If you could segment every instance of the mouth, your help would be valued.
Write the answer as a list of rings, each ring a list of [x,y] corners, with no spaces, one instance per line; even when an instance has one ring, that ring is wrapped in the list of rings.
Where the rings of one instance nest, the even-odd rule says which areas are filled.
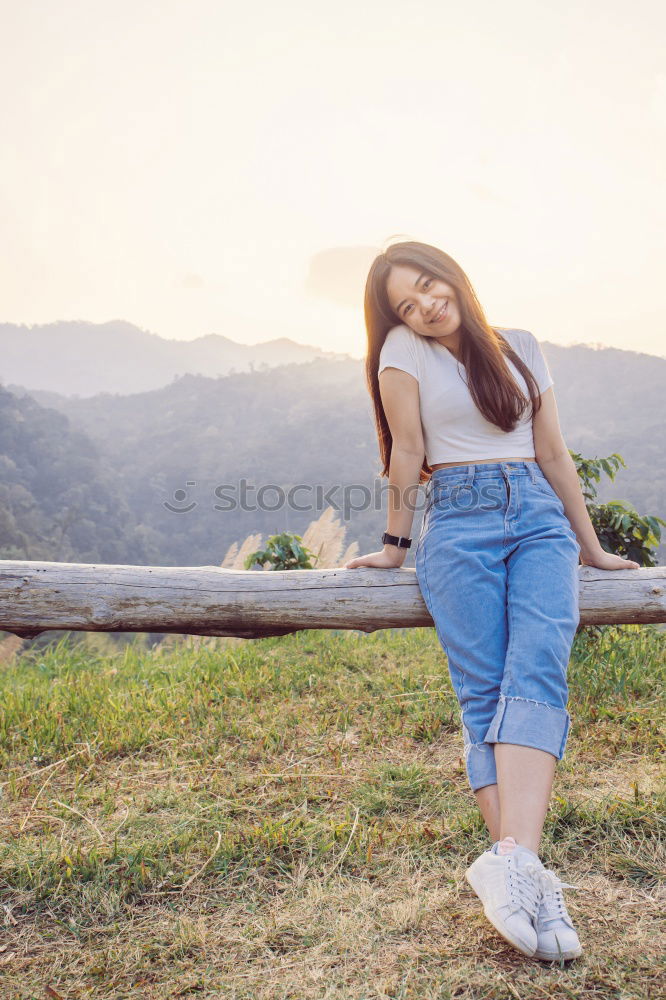
[[[440,322],[444,319],[447,314],[448,310],[448,298],[442,307],[438,311],[436,315],[428,322],[431,324],[435,324]]]

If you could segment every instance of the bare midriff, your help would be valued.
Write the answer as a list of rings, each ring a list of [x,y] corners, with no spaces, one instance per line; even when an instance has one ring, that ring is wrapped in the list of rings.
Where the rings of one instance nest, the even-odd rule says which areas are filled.
[[[465,460],[446,463],[441,463],[431,466],[432,471],[437,469],[462,465],[472,465],[494,463],[500,462],[517,461],[534,462],[536,461],[535,457],[528,457],[520,456],[522,457],[500,458],[495,458],[483,460]]]

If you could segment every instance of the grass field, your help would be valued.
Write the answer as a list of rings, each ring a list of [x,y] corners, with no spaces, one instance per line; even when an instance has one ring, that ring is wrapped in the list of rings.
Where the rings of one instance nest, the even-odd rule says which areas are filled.
[[[432,628],[372,633],[313,631],[259,641],[175,639],[151,650],[137,641],[116,652],[104,636],[69,637],[47,648],[28,648],[0,672],[0,998],[169,998],[394,1000],[601,998],[654,1000],[664,994],[664,847],[663,726],[666,633],[653,626],[625,626],[576,636],[570,669],[572,729],[567,755],[559,765],[541,856],[579,889],[566,894],[586,952],[566,967],[543,965],[510,949],[484,919],[479,903],[462,877],[465,867],[489,844],[464,774],[457,708],[442,652]]]

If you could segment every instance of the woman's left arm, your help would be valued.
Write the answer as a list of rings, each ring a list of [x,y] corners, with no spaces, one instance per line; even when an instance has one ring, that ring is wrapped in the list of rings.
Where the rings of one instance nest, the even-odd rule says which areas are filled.
[[[541,407],[533,418],[535,457],[542,471],[563,503],[565,514],[577,537],[581,550],[581,559],[583,564],[603,569],[640,569],[639,564],[623,557],[606,552],[601,546],[587,511],[576,467],[562,436],[554,393],[551,385],[541,396]]]

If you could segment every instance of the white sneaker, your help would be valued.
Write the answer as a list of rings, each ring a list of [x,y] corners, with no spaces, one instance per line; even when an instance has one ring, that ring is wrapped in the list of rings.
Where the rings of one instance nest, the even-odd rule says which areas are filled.
[[[466,871],[466,879],[483,904],[486,917],[501,935],[520,952],[531,957],[535,954],[537,946],[537,933],[535,925],[542,890],[538,876],[543,866],[535,853],[519,845],[509,853],[501,855],[488,851],[479,856]]]
[[[562,888],[574,888],[576,887],[560,881],[553,871],[544,868],[539,874],[539,881],[541,888],[541,897],[536,921],[537,945],[534,957],[543,961],[566,961],[582,955],[582,947],[565,904],[562,892]]]

